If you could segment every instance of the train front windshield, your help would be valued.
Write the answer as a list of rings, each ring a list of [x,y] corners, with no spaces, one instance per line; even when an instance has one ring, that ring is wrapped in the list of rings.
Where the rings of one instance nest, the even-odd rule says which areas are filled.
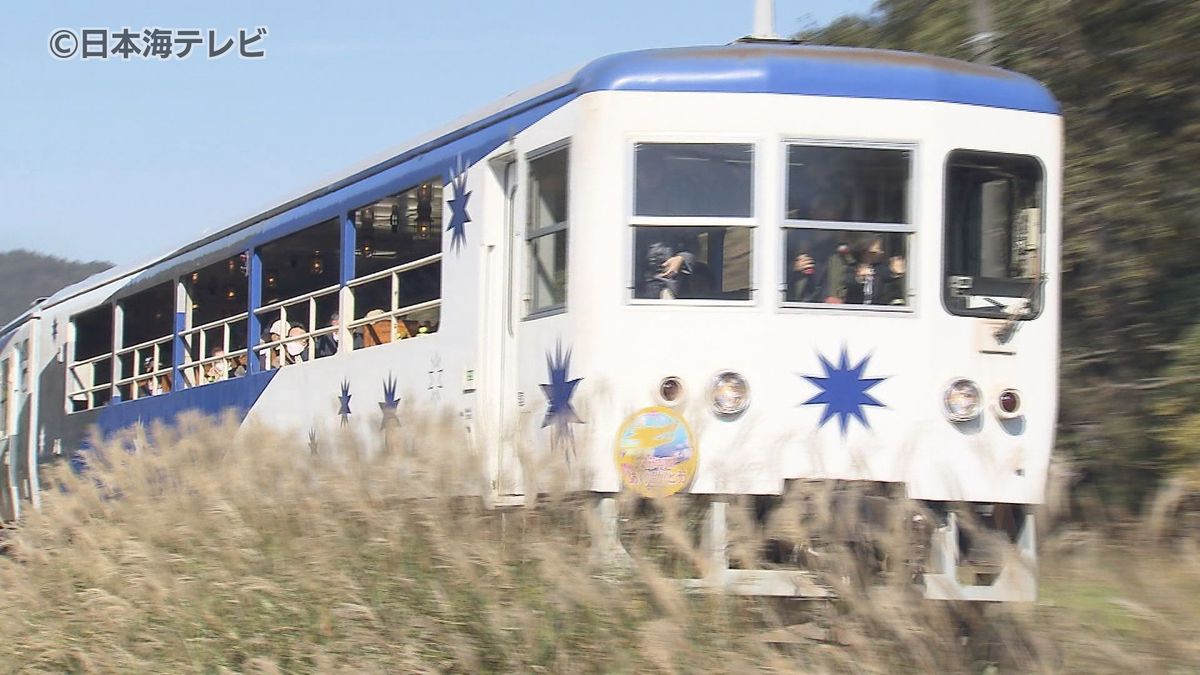
[[[1036,158],[1028,156],[962,151],[950,154],[946,172],[945,217],[946,261],[945,305],[952,313],[964,316],[1030,318],[1040,313],[1040,282],[1043,266],[1041,258],[1043,233],[1043,168]]]

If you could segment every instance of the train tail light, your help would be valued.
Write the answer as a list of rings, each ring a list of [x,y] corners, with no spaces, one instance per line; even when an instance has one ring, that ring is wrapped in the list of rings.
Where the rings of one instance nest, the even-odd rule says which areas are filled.
[[[996,412],[998,416],[1004,419],[1009,419],[1017,417],[1021,414],[1021,398],[1019,392],[1014,389],[1004,389],[997,398],[996,408]]]
[[[667,405],[674,405],[682,399],[683,393],[683,386],[680,378],[673,376],[669,376],[662,379],[658,388],[658,395],[661,401]]]

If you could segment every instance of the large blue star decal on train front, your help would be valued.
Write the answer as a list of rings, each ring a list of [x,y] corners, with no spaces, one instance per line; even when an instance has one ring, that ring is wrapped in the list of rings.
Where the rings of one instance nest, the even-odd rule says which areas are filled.
[[[864,407],[887,407],[867,392],[887,377],[871,378],[863,377],[872,355],[864,356],[858,364],[851,367],[847,349],[843,344],[840,354],[838,365],[834,366],[824,355],[817,353],[825,372],[825,376],[800,375],[806,380],[822,390],[800,405],[825,405],[818,428],[837,415],[841,433],[843,437],[847,434],[849,421],[852,416],[866,428],[871,429],[865,413]]]
[[[549,383],[540,385],[547,401],[547,409],[542,422],[542,428],[552,427],[552,446],[561,447],[569,460],[573,444],[573,436],[570,425],[583,423],[570,401],[576,388],[583,378],[568,379],[570,366],[571,350],[564,352],[560,340],[553,353],[548,351],[546,357]]]
[[[466,168],[462,165],[461,156],[457,170],[450,173],[450,182],[454,189],[454,196],[447,201],[451,212],[446,228],[451,236],[450,248],[458,252],[465,243],[466,233],[465,224],[472,221],[467,211],[467,204],[472,193],[466,189],[467,185]]]

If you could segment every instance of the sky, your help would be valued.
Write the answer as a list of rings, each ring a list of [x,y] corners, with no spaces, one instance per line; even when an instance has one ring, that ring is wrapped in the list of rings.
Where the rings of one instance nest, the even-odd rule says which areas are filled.
[[[607,54],[645,48],[726,43],[752,31],[754,0],[444,0],[420,3],[408,1],[213,0],[169,3],[158,0],[6,0],[0,8],[0,250],[25,248],[74,259],[134,264],[280,203],[351,166],[519,90]],[[51,36],[58,31],[105,28],[114,33],[126,27],[139,34],[143,28],[214,30],[219,41],[235,38],[230,53],[211,59],[203,43],[186,59],[105,59],[57,58],[50,53]],[[783,36],[846,14],[868,13],[873,0],[776,0],[776,30]],[[263,26],[268,34],[248,49],[262,49],[264,58],[236,57],[238,30],[254,35]]]

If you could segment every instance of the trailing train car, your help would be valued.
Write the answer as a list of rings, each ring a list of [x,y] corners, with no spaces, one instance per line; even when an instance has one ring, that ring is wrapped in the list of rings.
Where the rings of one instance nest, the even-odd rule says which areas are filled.
[[[1056,418],[1062,123],[1056,100],[1035,80],[1004,70],[912,53],[745,41],[724,46],[650,50],[609,56],[520,94],[278,206],[144,264],[99,274],[41,302],[2,332],[7,516],[37,497],[37,466],[84,446],[90,428],[105,433],[194,409],[215,414],[227,409],[302,436],[316,450],[342,432],[370,443],[412,407],[448,409],[460,415],[487,459],[492,502],[515,503],[539,488],[525,483],[532,464],[567,468],[574,488],[602,499],[624,489],[657,498],[679,493],[713,496],[712,527],[721,530],[721,495],[777,495],[793,480],[842,480],[890,485],[927,504],[968,503],[1015,543],[1019,558],[975,579],[963,573],[964,546],[952,510],[936,525],[923,587],[928,598],[1026,600],[1036,593],[1035,506],[1043,500]],[[717,586],[790,595],[793,587],[726,569]]]

